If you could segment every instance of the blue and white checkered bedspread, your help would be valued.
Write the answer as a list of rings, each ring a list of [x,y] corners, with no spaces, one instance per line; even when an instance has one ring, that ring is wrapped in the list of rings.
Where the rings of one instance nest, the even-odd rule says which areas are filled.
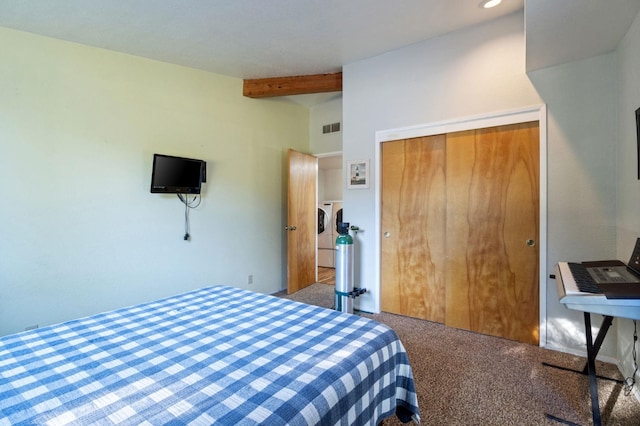
[[[177,296],[0,338],[0,425],[88,424],[175,425],[316,425],[372,425],[397,412],[419,416],[412,373],[405,350],[394,332],[386,326],[369,319],[225,286],[197,290]]]

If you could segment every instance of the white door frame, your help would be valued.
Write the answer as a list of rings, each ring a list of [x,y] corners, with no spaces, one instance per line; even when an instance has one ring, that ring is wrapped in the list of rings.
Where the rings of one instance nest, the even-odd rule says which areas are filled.
[[[375,137],[375,168],[378,172],[375,176],[375,227],[377,231],[375,235],[375,253],[376,259],[375,284],[377,288],[377,295],[381,294],[381,182],[381,150],[383,142],[469,130],[535,121],[539,121],[539,180],[539,239],[538,243],[539,255],[539,314],[540,346],[545,347],[547,343],[546,316],[546,308],[547,288],[546,284],[547,264],[547,120],[546,105],[535,105],[533,106],[480,115],[457,118],[451,120],[377,131]],[[380,297],[376,301],[376,311],[380,313]]]
[[[322,158],[343,156],[342,151],[332,151],[334,152],[329,152],[312,154],[318,159]],[[319,202],[319,189],[320,185],[319,178],[319,168],[317,165],[316,172],[316,196],[315,194],[316,201],[317,206]],[[316,248],[316,281],[318,281],[318,266],[319,261],[318,256],[318,235],[316,234],[315,244]],[[316,230],[318,225],[316,222]],[[342,168],[344,169],[344,164]],[[341,174],[344,176],[344,173]]]

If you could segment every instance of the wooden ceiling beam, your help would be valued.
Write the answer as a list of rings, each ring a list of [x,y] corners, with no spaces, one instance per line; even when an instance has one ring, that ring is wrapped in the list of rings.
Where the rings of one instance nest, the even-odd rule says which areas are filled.
[[[243,95],[252,98],[259,98],[307,94],[331,92],[342,91],[342,72],[336,73],[310,75],[252,79],[245,79],[243,86]]]

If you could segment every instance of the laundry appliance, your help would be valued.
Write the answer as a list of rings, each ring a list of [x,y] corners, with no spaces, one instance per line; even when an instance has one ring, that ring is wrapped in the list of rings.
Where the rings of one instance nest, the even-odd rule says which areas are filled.
[[[342,203],[340,202],[334,202],[333,205],[333,215],[332,219],[333,225],[333,230],[334,236],[336,239],[339,233],[339,223],[343,222],[343,212]]]
[[[319,267],[326,267],[335,268],[335,239],[337,235],[335,228],[333,209],[333,203],[329,202],[323,202],[318,204],[318,218],[317,222],[318,226],[317,238],[318,248],[317,254]]]

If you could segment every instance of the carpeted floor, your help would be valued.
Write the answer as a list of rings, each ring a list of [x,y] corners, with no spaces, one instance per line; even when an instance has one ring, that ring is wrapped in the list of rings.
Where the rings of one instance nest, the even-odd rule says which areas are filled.
[[[451,328],[435,323],[386,313],[376,314],[361,314],[388,325],[398,334],[409,355],[415,379],[423,425],[562,425],[563,423],[549,419],[546,414],[566,420],[567,424],[592,425],[588,381],[586,376],[543,366],[543,362],[581,370],[586,362],[583,358],[512,341]],[[623,386],[609,381],[599,380],[599,395],[604,425],[640,425],[640,403],[633,395],[625,396]],[[291,295],[280,293],[275,295],[311,304],[331,308],[333,303],[333,286],[318,283]],[[616,365],[597,362],[598,375],[621,378]],[[401,424],[396,418],[384,420],[383,425],[388,426]]]

